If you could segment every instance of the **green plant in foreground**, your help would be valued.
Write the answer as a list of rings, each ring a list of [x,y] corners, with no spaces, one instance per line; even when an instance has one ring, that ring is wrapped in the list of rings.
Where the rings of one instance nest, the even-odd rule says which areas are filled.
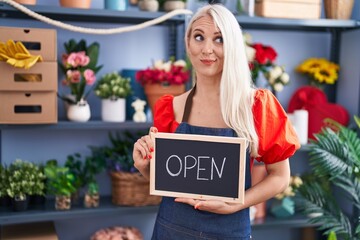
[[[319,230],[323,230],[325,235],[328,235],[329,239],[333,239],[337,237],[348,240],[353,240],[360,239],[360,175],[359,171],[360,167],[360,140],[358,134],[354,131],[331,120],[327,121],[336,131],[329,127],[324,128],[321,132],[315,135],[316,140],[311,142],[310,158],[309,160],[312,167],[314,179],[303,184],[298,190],[301,197],[298,201],[301,210],[307,215],[311,214],[315,216],[310,219],[311,223],[320,224]],[[353,205],[354,216],[347,216],[338,201],[344,201]],[[358,117],[354,117],[359,129],[360,127],[360,122]],[[334,189],[341,192],[334,194]],[[328,188],[324,183],[328,183]]]

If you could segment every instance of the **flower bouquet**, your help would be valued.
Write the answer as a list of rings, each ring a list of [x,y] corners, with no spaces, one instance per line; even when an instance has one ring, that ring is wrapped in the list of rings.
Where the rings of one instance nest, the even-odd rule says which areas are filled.
[[[252,43],[251,34],[244,34],[245,45],[246,49],[246,54],[254,83],[255,85],[261,72],[267,81],[267,83],[271,88],[273,92],[279,92],[283,90],[284,86],[288,84],[290,79],[283,66],[280,66],[275,63],[277,56],[277,52],[270,46],[265,45],[258,43]]]
[[[170,58],[170,60],[166,62],[162,60],[155,61],[152,67],[137,72],[135,78],[144,88],[145,93],[150,106],[154,113],[154,106],[157,100],[162,96],[166,94],[170,94],[175,96],[185,92],[185,83],[189,81],[190,77],[190,72],[185,61],[180,59],[176,61],[174,58]]]
[[[338,78],[338,72],[340,69],[339,65],[328,60],[323,58],[311,58],[307,59],[297,66],[296,71],[303,74],[307,75],[309,78],[309,84],[312,86],[319,87],[317,88],[323,89],[324,85],[327,84],[335,84],[335,83]]]
[[[99,53],[99,44],[95,42],[88,46],[85,40],[81,40],[77,43],[73,38],[64,44],[66,52],[62,56],[62,62],[60,63],[60,67],[65,75],[65,79],[62,81],[63,85],[68,86],[72,95],[60,96],[60,98],[71,104],[75,104],[82,100],[85,100],[88,95],[90,90],[86,92],[86,86],[91,86],[95,83],[96,79],[95,75],[103,66],[97,66],[97,62]]]

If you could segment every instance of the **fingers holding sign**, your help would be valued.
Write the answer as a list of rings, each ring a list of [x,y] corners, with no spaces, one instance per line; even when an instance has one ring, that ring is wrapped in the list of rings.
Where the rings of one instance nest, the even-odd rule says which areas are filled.
[[[223,201],[215,200],[200,200],[188,198],[178,197],[179,198],[175,198],[175,202],[183,203],[188,204],[194,207],[194,209],[199,210],[206,211],[219,214],[229,214],[233,213],[237,211],[241,208],[241,204],[233,203],[227,203]]]
[[[157,133],[158,131],[156,127],[151,127],[148,135],[145,135],[140,138],[135,142],[134,147],[133,153],[134,165],[144,176],[148,178],[149,176],[149,160],[152,159],[152,153],[154,150],[154,146],[153,141],[150,135],[152,133]]]

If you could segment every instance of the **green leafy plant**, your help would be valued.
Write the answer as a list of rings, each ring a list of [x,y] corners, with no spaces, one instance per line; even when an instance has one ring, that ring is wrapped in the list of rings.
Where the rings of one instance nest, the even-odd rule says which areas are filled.
[[[91,196],[95,195],[99,193],[99,186],[97,182],[90,182],[88,185],[87,193]]]
[[[322,130],[322,132],[315,135],[316,140],[312,140],[309,160],[313,170],[312,177],[314,178],[309,181],[305,180],[303,185],[298,190],[301,197],[298,199],[300,208],[305,214],[314,216],[309,221],[320,225],[319,229],[324,231],[324,234],[334,239],[334,235],[343,239],[347,239],[351,240],[360,239],[360,219],[359,215],[360,209],[360,140],[358,134],[353,130],[331,120],[327,120],[328,126]],[[352,204],[354,209],[354,216],[347,216],[344,210],[341,206],[340,201]],[[359,118],[355,117],[358,127],[360,128]],[[334,193],[335,189],[342,193]]]
[[[102,77],[97,83],[97,84],[94,90],[95,90],[95,94],[99,97],[103,99],[108,99],[115,100],[119,98],[125,98],[131,94],[132,94],[132,88],[130,82],[130,78],[123,78],[120,74],[116,72],[111,72],[113,73],[108,73],[103,76]]]
[[[19,159],[17,159],[9,165],[7,172],[7,182],[6,191],[8,196],[22,200],[26,199],[26,195],[44,195],[45,183],[45,176],[39,166],[33,163]]]
[[[137,138],[143,134],[141,133],[133,134],[129,132],[126,132],[122,134],[117,133],[114,135],[111,133],[109,133],[109,138],[112,146],[102,146],[98,147],[92,146],[90,147],[92,154],[93,161],[98,162],[99,165],[105,166],[108,171],[116,171],[133,172],[137,172],[137,170],[134,166],[134,162],[132,157],[133,145]]]
[[[48,160],[44,168],[44,171],[47,178],[47,188],[50,194],[53,194],[57,196],[69,196],[76,191],[75,184],[74,185],[75,179],[74,174],[70,173],[69,168],[59,166],[56,160]]]
[[[7,171],[8,172],[6,167],[1,164],[0,165],[0,198],[3,197],[7,196],[7,191],[6,191],[8,179],[8,175]]]
[[[91,183],[96,183],[96,178],[95,180],[96,175],[102,171],[105,168],[103,164],[99,163],[100,162],[93,161],[92,157],[85,157],[85,161],[80,153],[76,153],[68,156],[65,165],[69,170],[69,171],[74,177],[74,185],[76,189],[84,188],[87,185]]]

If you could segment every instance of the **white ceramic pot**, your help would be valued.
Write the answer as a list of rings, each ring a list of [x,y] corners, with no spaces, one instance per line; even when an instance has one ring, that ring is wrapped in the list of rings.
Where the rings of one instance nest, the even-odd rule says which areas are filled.
[[[143,11],[147,11],[154,12],[158,11],[159,7],[159,2],[156,0],[142,0],[138,2],[139,9]]]
[[[123,122],[125,121],[126,113],[126,99],[124,98],[119,98],[117,99],[102,99],[102,107],[101,112],[102,120],[106,122]]]
[[[178,9],[184,9],[186,6],[184,2],[179,0],[180,1],[168,0],[166,1],[165,1],[164,5],[164,9],[167,13],[168,12]]]
[[[76,122],[86,122],[90,119],[91,115],[90,107],[88,103],[85,101],[81,101],[76,104],[70,104],[67,111],[67,116],[68,120]]]

